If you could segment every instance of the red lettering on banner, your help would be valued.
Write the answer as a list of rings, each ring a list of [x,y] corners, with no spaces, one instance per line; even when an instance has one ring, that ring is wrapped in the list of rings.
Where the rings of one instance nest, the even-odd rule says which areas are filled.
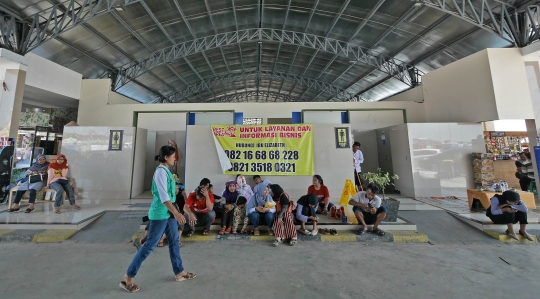
[[[302,138],[302,133],[292,133],[284,132],[280,132],[280,138],[296,138],[294,139]]]
[[[286,131],[293,132],[295,131],[295,127],[293,126],[267,126],[266,128],[265,126],[265,131]]]
[[[226,128],[227,129],[218,127],[213,128],[213,132],[216,137],[222,137],[226,136],[234,138],[235,136],[236,138],[236,130],[237,130],[235,126],[230,126]]]
[[[246,132],[263,132],[262,127],[253,127],[249,126],[251,127],[240,127],[240,131],[241,133]]]
[[[298,129],[299,132],[310,132],[312,130],[311,126],[299,126]]]

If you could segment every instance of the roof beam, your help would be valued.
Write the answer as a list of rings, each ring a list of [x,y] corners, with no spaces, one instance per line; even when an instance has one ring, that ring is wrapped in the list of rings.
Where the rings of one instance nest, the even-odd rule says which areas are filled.
[[[298,99],[284,94],[280,94],[275,92],[257,91],[246,91],[248,90],[240,92],[239,93],[221,96],[216,97],[215,102],[227,103],[228,102],[248,102],[250,98],[254,97],[258,99],[257,100],[265,98],[270,97],[276,98],[276,101],[283,102],[298,102]]]
[[[417,78],[410,78],[410,73],[405,70],[409,69],[413,69],[422,74],[412,66],[396,59],[387,59],[377,54],[373,51],[368,50],[353,44],[328,38],[297,32],[272,29],[262,29],[256,28],[218,34],[213,36],[204,37],[178,44],[158,52],[154,53],[149,57],[138,61],[134,64],[128,64],[114,71],[119,74],[115,83],[115,89],[119,88],[129,82],[131,78],[136,78],[147,71],[160,65],[181,59],[193,54],[225,46],[250,42],[256,42],[260,40],[268,42],[280,42],[286,44],[301,46],[339,55],[371,66],[375,66],[382,71],[409,85],[413,84]]]
[[[260,80],[260,78],[270,78],[277,81],[286,81],[293,82],[306,87],[310,88],[312,87],[317,90],[329,94],[342,101],[353,101],[353,94],[349,94],[340,88],[336,86],[308,78],[289,74],[266,71],[253,71],[237,74],[233,74],[225,76],[216,77],[198,82],[189,86],[185,89],[166,96],[168,102],[177,102],[188,99],[190,96],[212,88],[219,85],[229,84],[240,81],[251,80]]]
[[[125,6],[142,1],[140,0],[70,0],[64,5],[54,5],[51,8],[28,17],[19,16],[3,6],[0,6],[0,46],[18,54],[23,55],[31,51],[50,39],[52,39],[69,30],[94,18],[113,11],[120,5]]]

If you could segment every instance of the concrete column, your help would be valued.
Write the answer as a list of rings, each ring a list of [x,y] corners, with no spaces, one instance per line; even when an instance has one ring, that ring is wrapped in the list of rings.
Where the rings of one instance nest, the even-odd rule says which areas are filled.
[[[0,137],[5,137],[16,138],[21,114],[22,105],[26,75],[26,71],[18,69],[0,69],[0,89],[1,93],[0,98]]]

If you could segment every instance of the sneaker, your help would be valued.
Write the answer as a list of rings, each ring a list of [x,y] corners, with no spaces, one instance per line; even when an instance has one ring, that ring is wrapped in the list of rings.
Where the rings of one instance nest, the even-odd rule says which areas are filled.
[[[318,234],[318,230],[313,230],[311,233],[312,236],[316,236]]]
[[[274,242],[273,243],[274,246],[276,247],[283,242],[281,241],[283,240],[281,240],[277,238],[276,238]]]
[[[306,229],[307,230],[300,230],[300,233],[301,231],[304,235],[308,235],[308,236],[313,234],[313,233]]]
[[[297,239],[291,239],[290,244],[290,246],[295,246],[297,242]]]

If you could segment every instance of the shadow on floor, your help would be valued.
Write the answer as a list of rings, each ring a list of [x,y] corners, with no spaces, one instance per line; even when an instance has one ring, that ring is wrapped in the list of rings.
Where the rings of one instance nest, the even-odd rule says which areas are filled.
[[[124,211],[108,211],[96,220],[78,232],[72,237],[65,242],[72,242],[96,244],[127,243],[131,241],[131,237],[137,232],[139,231],[139,227],[141,223],[141,217],[123,217],[123,215],[130,214],[130,212]]]

